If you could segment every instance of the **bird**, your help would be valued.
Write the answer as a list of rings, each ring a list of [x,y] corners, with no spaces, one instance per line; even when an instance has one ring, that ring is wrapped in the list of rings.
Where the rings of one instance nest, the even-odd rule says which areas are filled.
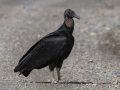
[[[14,72],[20,72],[19,76],[20,75],[22,74],[26,77],[30,74],[33,69],[41,69],[47,66],[49,66],[49,69],[52,75],[52,78],[51,83],[56,83],[61,81],[61,78],[60,71],[64,60],[68,57],[72,50],[74,43],[74,38],[72,34],[74,29],[74,22],[73,18],[75,18],[80,19],[80,18],[74,11],[70,9],[66,9],[64,12],[63,17],[64,15],[64,21],[62,25],[55,31],[52,32],[48,34],[42,38],[31,47],[22,57],[19,61],[17,66],[14,68]],[[56,68],[58,80],[56,82],[55,80],[54,69]]]

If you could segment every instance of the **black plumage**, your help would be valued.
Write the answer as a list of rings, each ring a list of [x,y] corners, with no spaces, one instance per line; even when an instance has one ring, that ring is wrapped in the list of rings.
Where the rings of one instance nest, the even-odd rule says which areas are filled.
[[[76,15],[75,12],[69,9],[67,9],[64,13],[64,22],[59,29],[47,35],[41,39],[29,49],[25,55],[21,58],[18,64],[15,68],[14,71],[16,72],[20,72],[20,74],[22,74],[27,77],[33,69],[40,69],[49,65],[49,70],[53,72],[54,71],[54,68],[56,68],[58,76],[58,82],[61,78],[60,77],[60,70],[62,66],[63,61],[68,57],[72,49],[74,42],[74,37],[72,35],[74,28],[74,22],[73,17],[80,19],[79,16]],[[55,82],[53,78],[52,81],[53,82]],[[53,77],[54,77],[54,73],[53,73]]]

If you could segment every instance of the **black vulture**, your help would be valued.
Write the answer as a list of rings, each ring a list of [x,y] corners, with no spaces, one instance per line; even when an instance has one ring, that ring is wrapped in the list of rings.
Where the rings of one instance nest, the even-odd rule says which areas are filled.
[[[26,53],[19,61],[18,65],[15,67],[14,72],[20,72],[20,74],[22,74],[26,77],[28,76],[33,69],[40,69],[44,67],[49,66],[49,69],[52,73],[53,79],[52,77],[52,82],[55,83],[56,83],[54,79],[54,68],[56,68],[58,77],[58,83],[61,80],[60,71],[61,68],[64,60],[68,57],[71,51],[74,44],[74,37],[72,35],[74,28],[74,22],[73,18],[76,17],[74,18],[80,19],[80,17],[79,16],[75,14],[75,12],[69,9],[66,9],[64,13],[64,22],[59,29],[47,35],[41,39],[29,49]]]

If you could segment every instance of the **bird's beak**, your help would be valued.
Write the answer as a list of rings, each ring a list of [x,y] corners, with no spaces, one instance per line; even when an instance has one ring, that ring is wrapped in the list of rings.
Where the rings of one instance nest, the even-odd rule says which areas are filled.
[[[73,17],[79,19],[81,18],[77,15],[75,14],[74,14]]]

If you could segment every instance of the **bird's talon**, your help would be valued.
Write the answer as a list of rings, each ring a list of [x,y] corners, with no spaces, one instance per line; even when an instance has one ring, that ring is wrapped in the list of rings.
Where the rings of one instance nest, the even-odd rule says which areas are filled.
[[[58,83],[55,81],[50,82],[56,84]]]
[[[63,82],[62,80],[59,80],[57,81],[58,83]]]

